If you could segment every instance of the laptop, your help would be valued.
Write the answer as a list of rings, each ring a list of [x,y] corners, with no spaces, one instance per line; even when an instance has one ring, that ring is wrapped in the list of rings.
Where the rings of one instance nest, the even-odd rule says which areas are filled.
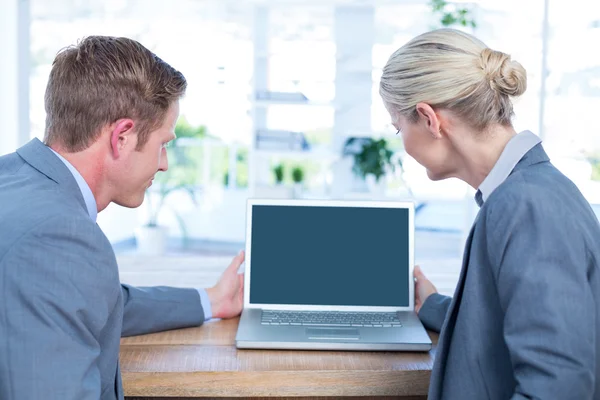
[[[377,351],[429,351],[432,345],[430,338],[414,311],[413,259],[414,255],[414,204],[409,202],[380,202],[313,200],[269,200],[249,199],[247,205],[247,218],[244,307],[236,336],[236,347],[242,349],[356,350]]]

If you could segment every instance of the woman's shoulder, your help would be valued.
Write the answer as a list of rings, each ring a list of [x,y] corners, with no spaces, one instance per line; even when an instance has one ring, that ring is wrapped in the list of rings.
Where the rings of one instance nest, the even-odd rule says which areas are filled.
[[[491,220],[494,226],[517,223],[521,226],[533,224],[539,227],[544,226],[551,227],[572,225],[581,227],[586,226],[592,221],[598,221],[588,202],[574,183],[550,163],[546,162],[514,171],[488,198],[481,210],[487,220]]]
[[[508,203],[515,207],[516,204],[532,202],[548,204],[553,203],[564,204],[573,201],[580,202],[586,200],[583,196],[575,184],[549,162],[545,162],[514,170],[496,189],[489,197],[487,203],[491,205]]]

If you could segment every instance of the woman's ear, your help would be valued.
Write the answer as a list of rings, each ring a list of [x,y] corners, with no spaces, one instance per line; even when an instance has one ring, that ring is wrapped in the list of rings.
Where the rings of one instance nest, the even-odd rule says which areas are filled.
[[[417,113],[419,117],[419,123],[422,123],[426,129],[432,136],[433,138],[438,139],[442,138],[441,127],[441,123],[435,111],[429,104],[421,102],[416,105]]]

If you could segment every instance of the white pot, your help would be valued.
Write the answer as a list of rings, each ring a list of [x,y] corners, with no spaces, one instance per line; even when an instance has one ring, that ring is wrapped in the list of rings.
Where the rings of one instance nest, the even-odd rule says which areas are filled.
[[[380,177],[379,181],[376,181],[375,176],[369,173],[365,178],[369,192],[376,198],[381,198],[385,197],[386,187],[385,176]]]
[[[303,192],[303,184],[301,183],[294,183],[293,188],[293,196],[295,199],[299,199],[302,198]]]
[[[290,199],[294,197],[294,191],[292,187],[287,186],[280,184],[281,185],[269,186],[258,186],[255,188],[254,195],[255,198],[272,199]]]
[[[166,249],[167,235],[167,229],[163,227],[157,226],[152,227],[146,226],[138,228],[135,233],[137,245],[138,254],[158,256],[164,254]]]

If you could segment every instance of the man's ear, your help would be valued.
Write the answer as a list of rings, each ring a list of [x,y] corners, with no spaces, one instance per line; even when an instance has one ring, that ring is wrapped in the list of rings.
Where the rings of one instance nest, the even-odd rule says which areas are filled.
[[[442,138],[441,127],[441,123],[435,111],[429,104],[421,102],[416,105],[416,109],[419,116],[420,121],[425,124],[426,128],[433,138],[438,139]]]
[[[110,128],[111,129],[110,140],[112,154],[115,159],[119,158],[122,151],[129,146],[136,146],[136,142],[134,132],[134,121],[131,119],[119,119],[112,124]]]

